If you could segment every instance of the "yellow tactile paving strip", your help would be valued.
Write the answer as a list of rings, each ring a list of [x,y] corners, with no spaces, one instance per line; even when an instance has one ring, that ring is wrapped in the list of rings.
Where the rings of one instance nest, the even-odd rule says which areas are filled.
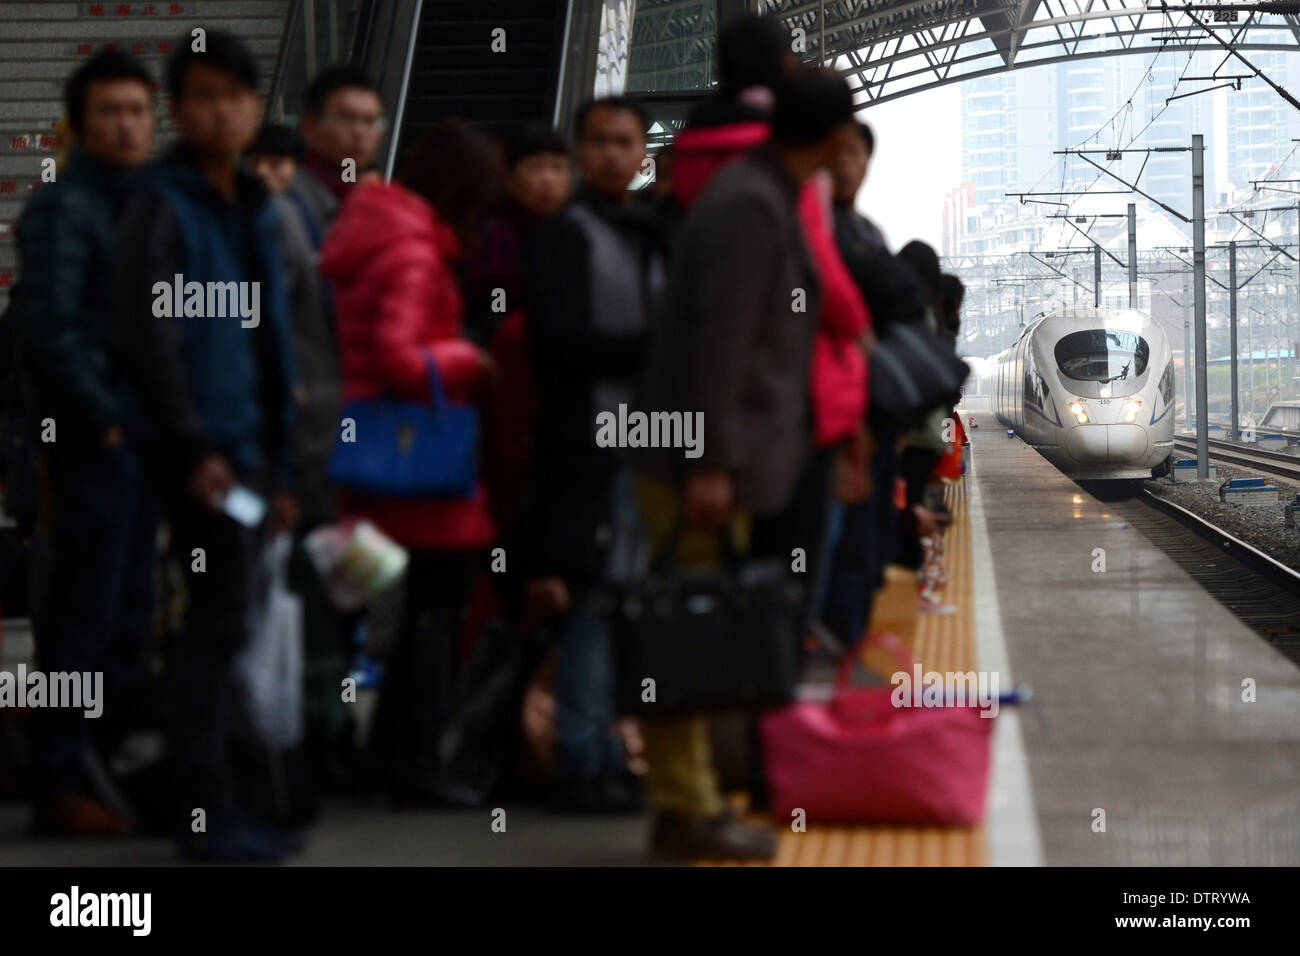
[[[976,669],[973,576],[967,491],[964,480],[946,488],[946,500],[954,518],[945,538],[945,563],[948,573],[948,584],[938,597],[958,607],[956,615],[915,615],[915,580],[911,573],[891,573],[873,611],[872,626],[891,629],[909,644],[917,661],[927,670],[964,671]],[[779,838],[777,856],[768,866],[984,866],[987,861],[984,827],[820,826],[810,823],[805,833],[783,832]],[[726,865],[702,861],[696,865]]]

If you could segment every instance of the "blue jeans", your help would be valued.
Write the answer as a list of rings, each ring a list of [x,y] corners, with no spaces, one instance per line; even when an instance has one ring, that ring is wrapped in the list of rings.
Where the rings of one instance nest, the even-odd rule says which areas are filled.
[[[871,534],[878,503],[872,499],[842,506],[838,535],[834,543],[821,604],[820,619],[827,629],[846,647],[851,646],[865,630],[872,591],[869,581],[870,550],[878,545]]]
[[[556,704],[556,777],[563,780],[588,779],[617,774],[627,768],[623,745],[615,730],[613,635],[609,618],[598,609],[600,584],[572,596],[573,607],[561,624],[553,681]],[[606,559],[606,578],[622,581],[634,575],[645,558],[644,537],[629,472],[622,470],[614,479],[611,500],[611,544]]]
[[[614,670],[612,639],[608,620],[594,609],[594,595],[588,594],[564,620],[556,660],[553,682],[556,703],[556,729],[557,733],[555,774],[560,780],[589,779],[615,774],[626,767],[622,743],[615,733]]]
[[[893,545],[897,537],[897,513],[893,500],[894,458],[892,448],[886,446],[877,450],[871,461],[874,489],[872,498],[843,507],[834,543],[821,604],[820,621],[846,646],[850,646],[862,635],[868,624],[874,595],[882,585],[885,565],[893,560]]]

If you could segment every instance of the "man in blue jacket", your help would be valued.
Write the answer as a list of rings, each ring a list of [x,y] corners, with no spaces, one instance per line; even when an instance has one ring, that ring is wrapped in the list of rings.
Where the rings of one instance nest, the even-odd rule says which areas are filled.
[[[284,530],[296,522],[296,503],[288,485],[292,405],[289,319],[274,211],[264,185],[239,162],[256,135],[262,111],[254,59],[246,46],[233,36],[209,30],[201,43],[187,38],[167,64],[167,86],[181,142],[145,173],[128,203],[119,236],[115,306],[128,378],[144,412],[147,443],[168,501],[172,545],[185,570],[188,599],[184,631],[168,662],[172,683],[170,751],[176,776],[181,849],[186,856],[215,860],[276,860],[292,850],[294,839],[241,813],[229,753],[241,696],[233,669],[234,656],[246,642],[253,573],[265,530]],[[270,503],[268,522],[236,519],[222,512],[228,496],[241,497],[245,488]]]
[[[115,727],[125,697],[142,675],[152,618],[152,581],[156,519],[154,506],[143,489],[140,459],[126,434],[131,415],[109,307],[113,234],[123,195],[123,179],[148,158],[156,125],[150,74],[137,60],[118,52],[102,52],[81,66],[66,83],[66,109],[77,143],[66,167],[32,197],[17,228],[21,281],[14,305],[19,331],[18,361],[31,389],[34,435],[44,474],[39,511],[48,522],[50,549],[48,597],[34,609],[38,664],[44,673],[103,673],[107,699],[100,719],[92,724],[76,709],[50,708],[37,711],[33,720],[34,828],[39,833],[100,835],[123,832],[127,820],[97,788],[92,731]]]

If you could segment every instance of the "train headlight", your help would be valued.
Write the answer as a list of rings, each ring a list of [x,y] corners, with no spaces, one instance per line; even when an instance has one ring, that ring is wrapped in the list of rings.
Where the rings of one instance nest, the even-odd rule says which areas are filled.
[[[1075,414],[1076,421],[1080,424],[1086,424],[1089,420],[1087,414],[1081,411]]]
[[[1069,404],[1069,411],[1077,417],[1083,413],[1083,405],[1076,401]]]
[[[1104,398],[1110,398],[1112,393],[1110,386],[1104,385],[1099,387],[1099,397]]]
[[[1135,421],[1141,409],[1141,404],[1140,400],[1133,399],[1125,403],[1125,420],[1130,423]]]

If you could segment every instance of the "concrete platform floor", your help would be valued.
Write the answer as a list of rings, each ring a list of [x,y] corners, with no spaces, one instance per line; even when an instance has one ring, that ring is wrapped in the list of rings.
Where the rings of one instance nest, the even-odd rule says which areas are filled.
[[[305,851],[290,861],[291,866],[626,866],[647,864],[648,819],[563,816],[538,808],[507,808],[505,833],[493,833],[491,809],[394,813],[381,805],[366,806],[340,801],[326,807],[321,824],[311,830]],[[0,866],[145,866],[176,865],[179,861],[169,841],[157,839],[133,839],[96,841],[32,840],[27,834],[28,810],[13,803],[0,805]]]
[[[972,462],[992,554],[1002,629],[1016,679],[1034,685],[1035,699],[1020,718],[1045,863],[1127,865],[1300,865],[1300,671],[1230,614],[1146,538],[1017,439],[1008,439],[1002,429],[987,428],[973,432]],[[1243,681],[1254,681],[1256,701],[1243,702]],[[1104,552],[1105,572],[1092,570]]]

